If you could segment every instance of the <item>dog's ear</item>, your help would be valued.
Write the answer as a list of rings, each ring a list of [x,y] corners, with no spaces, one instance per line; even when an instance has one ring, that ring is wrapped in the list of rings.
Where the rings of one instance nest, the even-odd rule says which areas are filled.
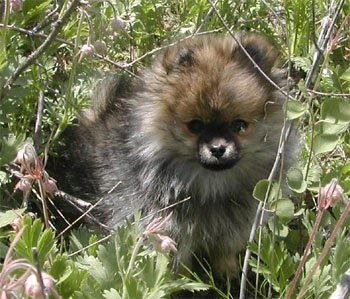
[[[175,51],[172,49],[170,50],[165,52],[162,60],[162,64],[167,73],[169,73],[176,69],[180,70],[184,70],[190,68],[194,63],[194,51],[189,47],[182,47],[184,48],[180,48]]]
[[[249,55],[254,61],[266,74],[270,73],[272,68],[277,64],[278,58],[278,52],[275,46],[265,37],[260,35],[254,34],[249,34],[247,35],[242,35],[240,39],[242,45],[246,51]],[[243,63],[247,63],[254,67],[254,65],[243,50],[238,46],[237,49],[238,54]]]

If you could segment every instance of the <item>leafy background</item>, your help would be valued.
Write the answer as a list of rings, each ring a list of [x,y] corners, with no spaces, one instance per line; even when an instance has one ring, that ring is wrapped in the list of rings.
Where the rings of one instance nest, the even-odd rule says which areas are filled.
[[[281,62],[295,82],[285,114],[300,127],[302,137],[300,162],[288,172],[287,182],[293,193],[294,201],[281,195],[277,187],[266,180],[259,182],[253,195],[262,202],[268,201],[276,215],[269,225],[256,231],[256,238],[250,243],[248,253],[254,253],[247,261],[261,277],[259,287],[252,286],[261,298],[328,298],[344,273],[350,266],[350,241],[347,229],[350,225],[348,197],[350,188],[349,138],[350,106],[350,5],[348,1],[299,0],[239,1],[177,0],[131,1],[105,0],[58,1],[46,0],[1,0],[0,5],[0,213],[0,256],[2,263],[0,278],[0,296],[6,298],[44,297],[81,298],[162,298],[180,290],[201,290],[209,287],[221,297],[230,298],[230,290],[219,290],[209,271],[205,282],[194,273],[185,277],[173,277],[168,253],[155,251],[136,224],[128,224],[114,235],[102,236],[82,228],[65,235],[60,234],[50,222],[50,216],[46,202],[53,199],[47,189],[53,181],[44,171],[44,163],[39,162],[49,155],[55,155],[63,131],[88,104],[91,87],[107,72],[125,71],[135,73],[152,62],[153,57],[169,44],[193,34],[225,34],[238,31],[260,32],[272,37],[281,53]],[[24,144],[33,144],[27,151],[31,152],[39,169],[20,168],[17,152],[23,150]],[[39,290],[27,286],[30,273],[39,273],[38,277],[45,278],[46,273],[56,280],[54,285],[46,285],[46,281],[39,282]],[[34,205],[38,212],[35,220],[29,215]],[[51,295],[42,292],[40,287],[44,283]]]

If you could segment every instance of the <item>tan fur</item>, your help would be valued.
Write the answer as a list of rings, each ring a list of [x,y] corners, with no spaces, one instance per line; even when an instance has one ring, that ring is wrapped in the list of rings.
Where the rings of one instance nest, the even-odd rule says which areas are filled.
[[[281,85],[285,82],[276,66],[278,53],[267,39],[258,35],[244,35],[236,36],[257,65],[252,62],[232,37],[195,37],[170,48],[156,60],[153,66],[141,74],[142,81],[134,82],[131,88],[109,87],[104,96],[96,99],[92,110],[81,121],[81,125],[74,133],[81,148],[79,156],[89,167],[90,185],[96,186],[95,200],[105,193],[106,200],[99,205],[96,215],[111,226],[120,225],[124,216],[128,216],[141,207],[145,216],[151,215],[150,219],[173,212],[167,227],[167,233],[177,242],[178,253],[175,257],[176,268],[183,264],[192,265],[193,254],[208,261],[217,276],[235,275],[238,270],[237,254],[245,248],[258,203],[252,197],[252,191],[258,180],[268,177],[276,156],[282,127],[284,123],[283,105],[286,98],[262,75],[257,66],[276,84]],[[295,137],[291,137],[286,146],[284,166],[288,167],[294,159],[295,147]],[[121,185],[113,192],[106,194],[119,180]],[[94,144],[93,149],[86,149],[84,144]]]

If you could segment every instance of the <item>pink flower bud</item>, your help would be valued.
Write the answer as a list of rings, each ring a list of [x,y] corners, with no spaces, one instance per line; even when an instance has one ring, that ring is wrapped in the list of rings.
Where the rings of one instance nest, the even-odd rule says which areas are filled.
[[[22,217],[24,216],[19,215],[11,224],[12,228],[17,232],[19,232],[21,226],[21,222],[22,223],[24,218]]]
[[[117,17],[111,20],[111,27],[113,31],[113,32],[118,33],[122,32],[124,29],[126,25],[127,21],[125,21],[122,19],[118,17]]]
[[[86,44],[82,46],[79,52],[80,54],[80,56],[79,61],[80,61],[84,58],[88,58],[92,57],[95,53],[95,47],[91,44]]]
[[[170,251],[174,252],[175,254],[177,251],[176,244],[174,240],[167,236],[159,234],[150,234],[149,236],[148,234],[148,239],[153,245],[156,250],[160,252],[166,253]]]
[[[12,11],[17,12],[21,10],[22,9],[23,1],[21,0],[11,0],[10,4],[11,6]]]
[[[34,164],[37,156],[36,152],[34,148],[31,144],[27,143],[17,152],[17,155],[15,161],[21,165],[26,166],[27,166],[29,169],[30,165]]]
[[[342,188],[338,183],[337,179],[332,179],[332,181],[324,187],[323,186],[320,190],[319,197],[319,207],[321,210],[325,210],[332,206],[337,202],[344,199],[343,192],[344,192]]]
[[[22,191],[23,192],[28,192],[30,191],[32,186],[31,181],[30,179],[24,177],[22,178],[21,178],[19,182],[15,185],[15,190],[17,190],[17,189]]]
[[[172,251],[172,252],[176,253],[177,251],[176,244],[174,240],[167,236],[160,236],[160,238],[159,251],[164,252]]]
[[[32,273],[26,280],[24,285],[25,287],[25,294],[32,297],[33,298],[39,299],[43,298],[43,290],[42,290],[36,274]],[[42,276],[43,284],[44,288],[49,292],[51,288],[53,288],[55,282],[52,276],[44,272],[41,272]]]
[[[105,55],[107,52],[107,47],[105,42],[101,40],[97,40],[94,44],[95,49],[97,53],[101,55]]]
[[[54,179],[50,178],[45,182],[43,183],[44,189],[47,193],[53,194],[54,193],[59,190],[58,189],[55,181]]]

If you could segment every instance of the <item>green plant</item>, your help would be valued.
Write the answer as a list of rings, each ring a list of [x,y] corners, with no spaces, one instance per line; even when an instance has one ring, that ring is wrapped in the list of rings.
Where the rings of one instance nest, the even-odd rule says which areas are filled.
[[[276,216],[252,240],[249,247],[253,255],[249,260],[253,269],[264,278],[263,288],[256,288],[261,297],[280,297],[327,298],[349,265],[349,237],[346,230],[348,226],[348,196],[350,192],[349,133],[350,111],[349,24],[350,5],[345,1],[258,1],[254,0],[242,1],[180,1],[158,0],[153,1],[95,0],[88,1],[16,0],[2,0],[0,4],[0,246],[0,254],[4,261],[1,270],[23,285],[29,273],[38,273],[37,264],[57,281],[54,289],[64,298],[115,298],[131,296],[153,298],[166,297],[182,288],[192,290],[206,288],[194,272],[195,281],[188,278],[172,276],[168,255],[154,251],[136,224],[129,224],[105,240],[100,236],[83,228],[70,234],[70,241],[59,238],[51,224],[53,219],[46,206],[53,196],[42,187],[52,178],[45,171],[46,154],[54,155],[62,133],[89,103],[89,93],[95,80],[99,80],[106,72],[118,70],[134,75],[152,61],[154,55],[162,51],[168,44],[192,34],[227,34],[242,30],[262,32],[275,40],[282,53],[281,59],[296,83],[288,94],[291,98],[286,108],[286,116],[299,126],[302,135],[300,162],[287,172],[287,183],[293,193],[292,200],[280,192],[280,179],[258,182],[254,195]],[[341,188],[345,204],[339,203],[331,207],[319,203],[323,188],[334,179]],[[31,166],[24,169],[22,164],[14,161],[19,151],[30,143],[34,148],[36,165],[41,165],[41,175],[35,176]],[[38,220],[24,218],[23,230],[14,235],[10,225],[32,209],[44,218],[44,225]],[[211,287],[221,296],[229,298],[229,294],[219,290],[207,271]],[[0,279],[0,287],[9,286],[9,281]],[[14,265],[20,268],[13,271],[7,265]],[[26,189],[18,183],[29,182]],[[38,258],[33,253],[33,248],[37,248]]]

